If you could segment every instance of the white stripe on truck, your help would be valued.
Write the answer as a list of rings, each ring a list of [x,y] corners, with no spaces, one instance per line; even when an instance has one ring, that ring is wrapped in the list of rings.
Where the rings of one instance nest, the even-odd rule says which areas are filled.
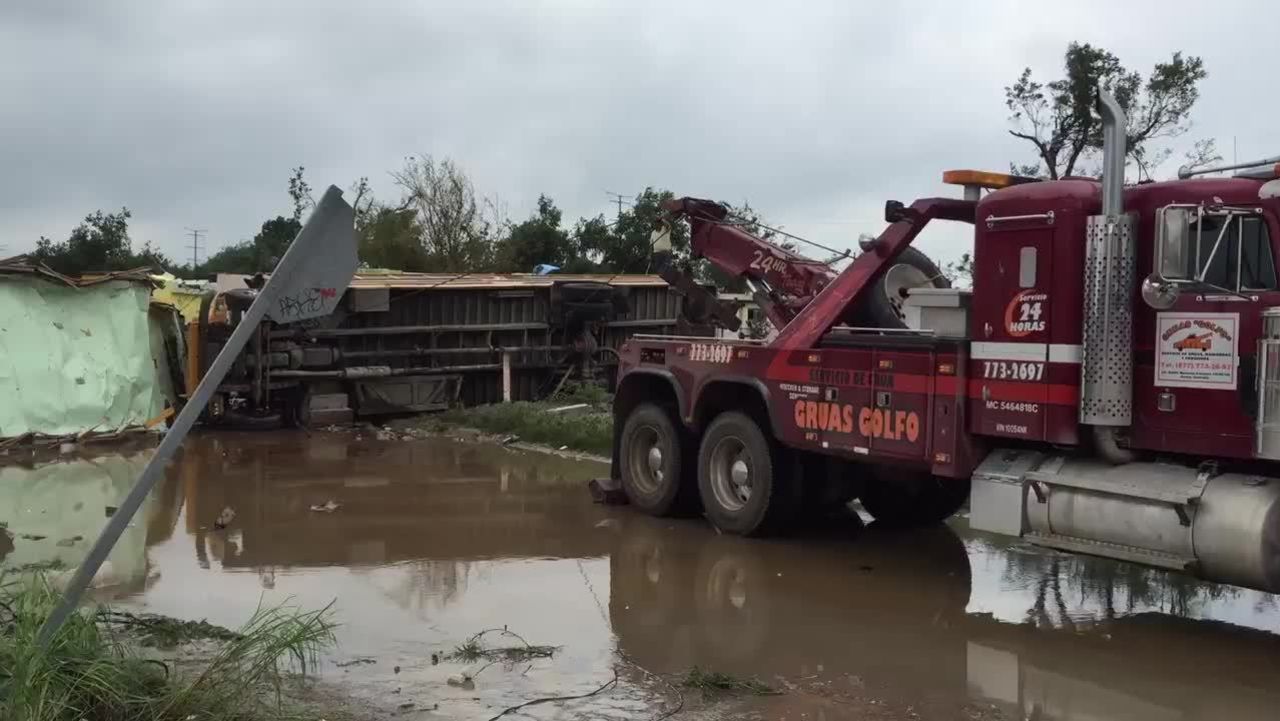
[[[1070,363],[1077,364],[1081,362],[1081,346],[1074,344],[1055,344],[1008,342],[972,342],[970,348],[970,358],[977,360],[995,360],[1037,362]]]

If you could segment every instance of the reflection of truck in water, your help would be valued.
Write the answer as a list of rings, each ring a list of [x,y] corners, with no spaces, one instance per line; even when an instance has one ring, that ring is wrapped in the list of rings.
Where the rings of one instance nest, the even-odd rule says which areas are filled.
[[[1098,97],[1105,141],[1103,178],[1043,181],[977,171],[947,171],[943,181],[964,186],[964,197],[886,203],[887,228],[841,273],[750,234],[717,203],[687,197],[665,204],[671,222],[689,221],[693,251],[749,285],[779,333],[769,343],[639,335],[621,348],[612,470],[631,504],[654,516],[700,511],[722,531],[752,536],[788,529],[813,508],[856,498],[877,521],[902,526],[937,524],[969,501],[973,526],[1059,549],[1143,563],[1273,592],[1280,590],[1280,365],[1267,359],[1280,352],[1280,308],[1274,228],[1280,228],[1280,173],[1273,161],[1227,178],[1190,178],[1124,187],[1125,115],[1105,92]],[[1234,316],[1240,382],[1225,384],[1185,379],[1174,389],[1155,384],[1157,331],[1176,304],[1180,313]],[[937,268],[909,245],[936,219],[974,226],[973,292],[945,288]],[[907,305],[921,306],[921,328],[905,327]],[[1214,217],[1223,231],[1197,235]],[[1260,302],[1232,302],[1244,288]],[[1212,262],[1245,256],[1249,264]]]
[[[265,321],[245,348],[210,403],[205,420],[232,425],[273,427],[282,424],[326,424],[386,413],[438,410],[458,401],[464,404],[540,399],[555,390],[566,378],[610,383],[616,368],[616,349],[635,332],[710,333],[699,312],[656,275],[599,275],[443,274],[364,271],[356,274],[334,313],[314,321],[279,324]],[[224,276],[219,279],[220,290],[206,297],[197,323],[189,325],[191,340],[186,376],[189,393],[253,300],[263,277]]]
[[[1091,614],[1077,605],[1089,582],[1109,598],[1134,600],[1121,566],[1094,561],[1118,570],[1109,587],[1101,577],[1083,581],[1058,564],[1053,553],[1018,548],[1010,553],[1039,561],[1029,578],[1009,574],[998,556],[966,556],[964,543],[946,526],[904,535],[869,526],[859,534],[807,534],[802,551],[791,543],[754,543],[708,533],[698,526],[633,517],[622,519],[610,557],[609,611],[619,650],[645,668],[668,670],[698,666],[765,681],[810,679],[827,694],[851,693],[909,707],[922,718],[997,718],[987,710],[993,705],[1008,717],[1060,721],[1121,718],[1142,721],[1235,719],[1245,721],[1271,720],[1280,697],[1272,680],[1280,668],[1280,643],[1273,634],[1221,623],[1150,612],[1112,618],[1100,604]],[[1034,590],[1060,586],[1073,607],[1058,626],[1016,622],[1021,612],[1030,619],[1042,600]],[[804,694],[788,693],[763,718],[800,718]],[[1164,604],[1174,597],[1170,582],[1191,580],[1168,575],[1152,584]],[[1004,620],[968,608],[1003,610]],[[827,706],[827,718],[847,717]],[[981,574],[979,563],[997,566]]]
[[[1178,351],[1193,350],[1210,351],[1212,344],[1212,333],[1196,334],[1193,333],[1174,343],[1173,348]]]

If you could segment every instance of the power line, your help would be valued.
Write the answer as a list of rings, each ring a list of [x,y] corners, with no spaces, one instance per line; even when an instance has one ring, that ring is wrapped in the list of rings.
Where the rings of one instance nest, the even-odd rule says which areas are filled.
[[[606,195],[609,195],[616,203],[618,208],[617,215],[619,219],[622,212],[622,206],[624,202],[631,204],[630,201],[625,201],[626,195],[610,191],[605,191]]]
[[[206,229],[186,227],[185,229],[191,237],[192,241],[190,246],[188,246],[192,253],[192,261],[191,266],[194,270],[199,264],[199,246],[201,234],[208,234]]]

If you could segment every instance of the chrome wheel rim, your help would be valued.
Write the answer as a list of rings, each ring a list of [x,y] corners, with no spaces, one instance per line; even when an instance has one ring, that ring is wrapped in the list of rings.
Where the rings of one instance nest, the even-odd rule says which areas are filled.
[[[635,432],[628,463],[633,483],[640,492],[648,494],[657,492],[661,487],[665,478],[663,463],[665,456],[661,434],[653,426],[644,426]]]
[[[728,511],[735,512],[742,510],[750,500],[753,490],[753,470],[750,457],[742,441],[731,436],[720,439],[713,448],[709,460],[709,473],[711,489],[718,505]]]

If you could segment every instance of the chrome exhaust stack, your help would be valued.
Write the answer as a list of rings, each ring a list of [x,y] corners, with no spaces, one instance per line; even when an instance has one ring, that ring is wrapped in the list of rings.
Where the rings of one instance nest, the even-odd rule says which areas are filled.
[[[1097,101],[1103,124],[1102,214],[1087,218],[1083,314],[1084,318],[1080,391],[1079,422],[1092,427],[1098,454],[1113,464],[1133,461],[1133,456],[1116,442],[1117,429],[1130,426],[1132,419],[1133,371],[1133,300],[1136,286],[1135,266],[1134,217],[1123,211],[1123,190],[1126,159],[1126,116],[1116,100],[1109,93],[1099,90]]]

